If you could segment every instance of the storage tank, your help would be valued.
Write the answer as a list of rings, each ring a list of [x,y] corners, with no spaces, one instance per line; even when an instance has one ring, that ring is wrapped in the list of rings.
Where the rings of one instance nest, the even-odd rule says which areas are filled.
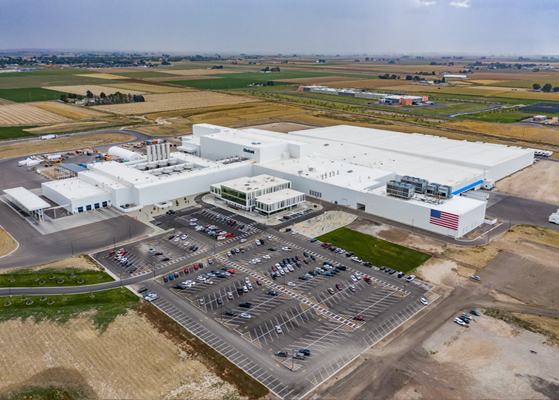
[[[147,168],[150,170],[156,169],[158,167],[157,162],[149,162],[151,163],[147,163]]]
[[[159,168],[166,167],[168,164],[166,160],[159,160],[161,161],[157,161],[157,164]]]
[[[141,163],[143,164],[137,164],[136,167],[138,170],[144,171],[147,170],[147,163]]]
[[[165,167],[167,168],[163,168],[163,172],[168,174],[173,172],[174,168],[175,167]]]
[[[182,172],[184,170],[184,166],[182,165],[177,165],[173,167],[173,170],[176,172]]]
[[[160,176],[162,173],[162,171],[160,170],[154,170],[152,173],[152,175],[156,176]]]
[[[138,161],[145,160],[145,157],[140,154],[130,150],[115,146],[113,146],[108,150],[108,154],[116,156],[126,161]]]
[[[178,161],[176,158],[172,158],[168,160],[168,164],[172,166],[177,165]]]

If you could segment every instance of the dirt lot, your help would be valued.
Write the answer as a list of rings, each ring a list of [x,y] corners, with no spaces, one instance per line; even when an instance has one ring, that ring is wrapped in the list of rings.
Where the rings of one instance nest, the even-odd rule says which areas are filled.
[[[541,161],[497,182],[496,186],[498,191],[511,194],[517,196],[554,204],[559,205],[559,163],[546,161]]]
[[[184,109],[213,106],[222,106],[234,104],[239,104],[251,102],[257,102],[261,100],[246,97],[236,96],[211,92],[185,92],[183,93],[155,94],[149,95],[144,95],[146,102],[136,103],[122,104],[95,106],[94,108],[103,111],[107,111],[125,115],[134,114],[142,114]]]
[[[295,224],[292,228],[295,231],[310,238],[313,238],[347,225],[354,221],[357,217],[352,214],[350,214],[340,211],[328,211],[318,216]]]
[[[6,232],[1,227],[0,230],[0,257],[1,257],[8,254],[17,248],[17,244],[15,240]]]
[[[0,396],[27,386],[58,385],[79,391],[89,398],[112,399],[167,399],[190,398],[202,399],[231,398],[237,395],[235,388],[215,375],[201,362],[197,360],[156,330],[152,325],[134,311],[129,311],[127,315],[117,317],[102,334],[95,330],[91,319],[86,316],[70,320],[67,324],[44,322],[36,324],[31,321],[9,321],[0,324],[0,364],[11,366],[4,369],[0,377]],[[26,342],[33,345],[21,345]]]
[[[62,150],[101,145],[106,144],[125,142],[132,140],[131,136],[123,134],[94,134],[96,135],[70,137],[45,141],[36,141],[25,143],[9,145],[0,147],[0,158],[5,158],[10,157],[21,156],[29,154],[43,153]]]
[[[485,316],[480,316],[465,329],[449,321],[444,324],[414,352],[415,357],[405,363],[406,384],[393,398],[398,399],[411,399],[429,398],[433,399],[452,398],[500,399],[555,398],[559,392],[556,373],[559,369],[559,351],[557,347],[548,345],[544,336],[515,327],[500,320]]]
[[[29,125],[43,124],[69,121],[69,119],[61,115],[56,114],[32,105],[21,103],[0,105],[0,126]]]

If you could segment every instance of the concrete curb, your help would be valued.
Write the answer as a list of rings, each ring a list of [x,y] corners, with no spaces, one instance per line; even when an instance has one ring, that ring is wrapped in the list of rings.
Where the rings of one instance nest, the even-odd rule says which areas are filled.
[[[18,241],[4,228],[0,225],[0,227],[8,236],[14,240],[16,244],[16,248],[9,253],[2,256],[0,256],[0,259],[6,257],[10,255],[19,249],[20,245]]]

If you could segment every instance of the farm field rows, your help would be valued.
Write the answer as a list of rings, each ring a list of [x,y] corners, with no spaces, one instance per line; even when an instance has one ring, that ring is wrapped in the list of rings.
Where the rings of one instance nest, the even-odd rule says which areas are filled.
[[[118,75],[103,73],[94,73],[92,74],[86,74],[88,75],[80,74],[76,74],[76,76],[99,79],[112,80],[118,80],[123,79],[123,77]]]
[[[58,105],[50,103],[35,103],[33,105],[42,109],[73,119],[84,119],[91,118],[91,115],[86,114],[78,111],[79,110],[74,110],[67,108],[59,107]]]
[[[59,99],[61,94],[65,94],[55,90],[49,90],[45,88],[20,88],[18,89],[0,89],[0,98],[13,102],[20,103],[36,101],[43,101],[48,100]]]
[[[187,92],[183,93],[156,94],[148,95],[144,95],[146,102],[122,104],[94,106],[94,108],[99,110],[112,112],[125,115],[152,113],[162,111],[166,111],[213,106],[220,106],[260,101],[261,100],[251,98],[211,92]]]
[[[17,103],[17,104],[0,105],[0,126],[17,125],[29,125],[53,123],[68,121],[68,118],[28,104]]]
[[[189,88],[183,87],[176,87],[161,85],[145,83],[129,82],[124,81],[117,83],[108,84],[105,86],[126,90],[128,94],[130,91],[140,91],[140,92],[156,94],[162,93],[166,93],[185,92],[194,90]]]

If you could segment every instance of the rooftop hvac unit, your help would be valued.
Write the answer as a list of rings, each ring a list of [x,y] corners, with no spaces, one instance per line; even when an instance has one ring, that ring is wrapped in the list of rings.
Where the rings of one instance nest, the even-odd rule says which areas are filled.
[[[409,176],[404,176],[400,181],[402,182],[411,184],[415,186],[415,189],[417,193],[425,193],[429,182],[425,179],[418,178]]]
[[[389,195],[405,199],[409,199],[413,197],[415,193],[415,187],[414,185],[393,180],[392,180],[387,183],[386,191]]]

